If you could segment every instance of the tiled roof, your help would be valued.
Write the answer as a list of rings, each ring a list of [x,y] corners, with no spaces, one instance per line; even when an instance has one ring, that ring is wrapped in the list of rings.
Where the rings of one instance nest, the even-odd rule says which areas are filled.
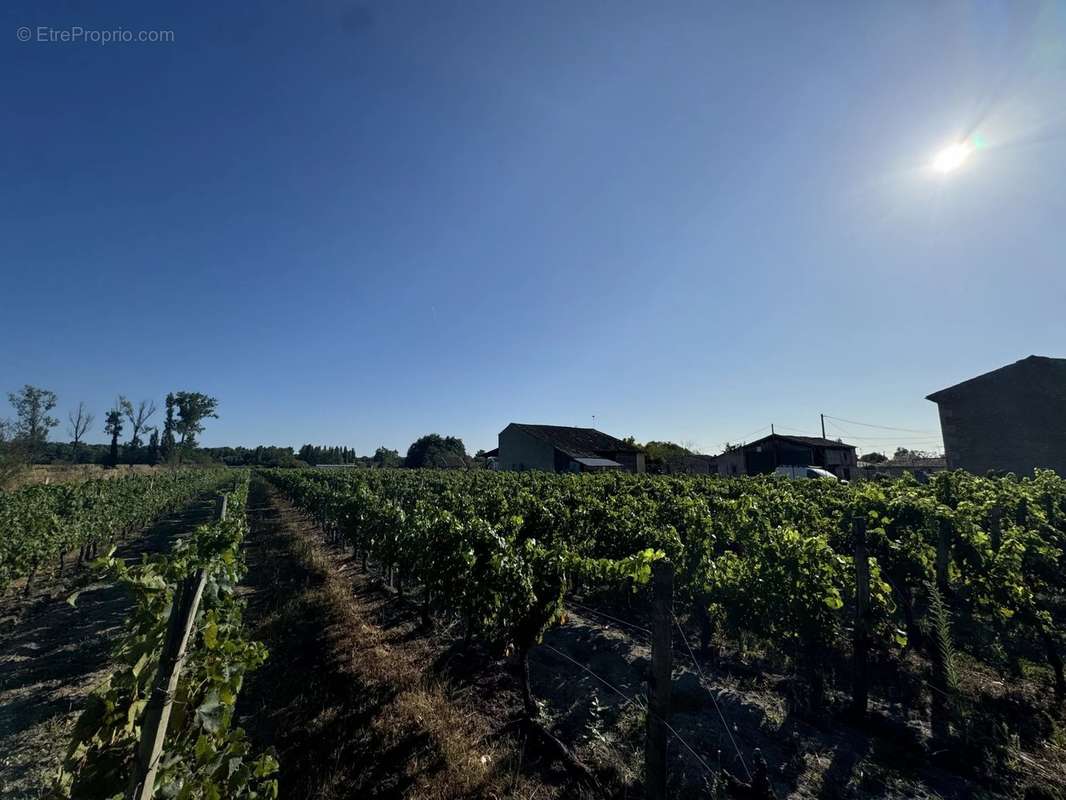
[[[604,453],[639,452],[636,447],[616,438],[591,428],[585,428],[517,423],[512,423],[508,427],[518,429],[547,442],[557,449],[574,458],[592,458]]]

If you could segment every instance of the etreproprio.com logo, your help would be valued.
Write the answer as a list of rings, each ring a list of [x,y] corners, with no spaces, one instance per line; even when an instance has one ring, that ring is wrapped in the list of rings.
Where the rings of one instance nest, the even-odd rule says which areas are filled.
[[[17,29],[16,37],[21,42],[60,43],[88,43],[101,45],[131,43],[173,43],[175,33],[171,30],[140,30],[136,31],[122,28],[112,29],[87,28],[80,26],[59,27],[45,26],[22,26]]]

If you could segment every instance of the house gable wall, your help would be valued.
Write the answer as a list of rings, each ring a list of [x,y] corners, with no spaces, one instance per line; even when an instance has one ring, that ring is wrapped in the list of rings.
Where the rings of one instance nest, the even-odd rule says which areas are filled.
[[[1066,370],[1034,366],[1027,368],[1024,362],[1016,368],[1003,370],[939,398],[938,406],[948,466],[980,474],[993,470],[1028,474],[1035,468],[1049,468],[1066,475]]]
[[[555,471],[555,449],[551,444],[528,433],[519,428],[510,425],[499,434],[499,452],[498,463],[500,469],[511,471],[534,470]]]

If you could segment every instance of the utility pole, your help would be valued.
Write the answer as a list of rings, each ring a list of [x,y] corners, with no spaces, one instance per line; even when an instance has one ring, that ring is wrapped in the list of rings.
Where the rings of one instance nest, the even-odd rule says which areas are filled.
[[[820,413],[821,424],[821,428],[822,438],[824,439],[826,438],[825,423],[825,417],[824,413]]]
[[[771,435],[775,435],[774,424],[772,423],[770,427],[771,427]]]

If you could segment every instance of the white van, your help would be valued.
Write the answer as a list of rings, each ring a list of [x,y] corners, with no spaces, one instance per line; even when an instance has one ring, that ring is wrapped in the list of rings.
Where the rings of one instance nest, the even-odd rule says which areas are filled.
[[[785,477],[793,479],[825,479],[833,481],[839,480],[834,474],[822,468],[815,466],[803,466],[783,465],[777,467],[773,474],[777,476]]]

